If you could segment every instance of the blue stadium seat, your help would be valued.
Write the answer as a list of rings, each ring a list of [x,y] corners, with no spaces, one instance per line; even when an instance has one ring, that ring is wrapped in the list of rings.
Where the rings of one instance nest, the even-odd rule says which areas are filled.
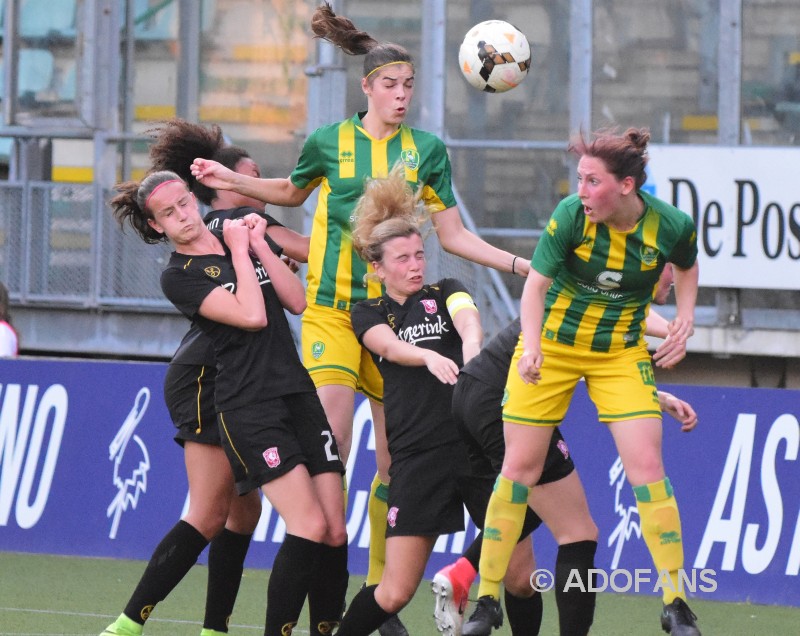
[[[13,147],[14,142],[13,138],[2,137],[0,140],[0,164],[8,164],[11,154]]]
[[[29,94],[34,94],[50,87],[53,80],[54,68],[54,56],[49,50],[41,49],[26,49],[19,50],[19,71],[17,93],[19,97]],[[0,97],[1,99],[4,85],[4,63],[0,59]]]
[[[20,36],[24,38],[74,37],[76,33],[75,19],[76,15],[76,0],[22,0],[20,8]]]
[[[169,40],[178,38],[178,0],[163,0],[159,3],[150,3],[146,0],[136,0],[135,7],[136,24],[135,33],[137,39],[148,40]],[[201,28],[204,33],[210,31],[214,25],[214,21],[216,10],[215,0],[202,0],[201,19]],[[155,8],[159,9],[154,13],[148,16],[148,12]]]

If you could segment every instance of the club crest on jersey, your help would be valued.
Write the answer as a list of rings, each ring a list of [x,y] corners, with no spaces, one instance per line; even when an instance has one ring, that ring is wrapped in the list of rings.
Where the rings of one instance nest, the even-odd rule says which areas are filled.
[[[280,465],[281,461],[277,447],[271,447],[264,451],[262,455],[269,468],[275,468]]]
[[[221,272],[220,268],[216,266],[209,266],[204,269],[205,274],[210,277],[215,278],[220,276]]]
[[[650,266],[656,262],[658,257],[659,251],[656,247],[645,245],[640,246],[640,256],[641,260],[645,265]]]
[[[437,304],[435,299],[422,299],[421,302],[426,312],[430,314],[437,314]]]
[[[414,149],[406,149],[401,152],[400,158],[404,166],[410,170],[415,170],[418,168],[420,161],[419,153]]]
[[[314,359],[317,360],[322,356],[325,350],[325,344],[321,341],[317,341],[312,344],[311,349],[311,354]]]
[[[387,517],[387,522],[390,527],[394,528],[396,525],[397,517],[399,510],[397,507],[393,507],[388,510]]]

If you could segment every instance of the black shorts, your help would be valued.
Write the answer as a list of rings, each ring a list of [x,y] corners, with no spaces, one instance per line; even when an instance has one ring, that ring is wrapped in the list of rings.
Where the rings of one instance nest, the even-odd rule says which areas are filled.
[[[339,457],[337,445],[316,392],[304,392],[284,396],[218,414],[223,447],[231,464],[239,494],[244,494],[265,484],[287,473],[298,465],[304,464],[311,476],[327,472],[344,473],[344,467]]]
[[[221,445],[214,400],[216,370],[214,366],[170,364],[164,380],[164,398],[171,418],[177,430],[174,437],[175,441],[182,446],[188,441],[217,446]]]
[[[482,528],[485,511],[497,477],[502,467],[505,451],[501,402],[503,393],[466,374],[461,374],[458,379],[453,395],[452,408],[453,418],[466,446],[471,475],[460,479],[463,497],[475,524]],[[573,472],[575,467],[560,430],[555,427],[539,485],[558,481]]]
[[[390,478],[388,497],[387,538],[395,536],[436,536],[464,530],[464,518],[463,501],[459,487],[459,476],[466,468],[468,459],[461,443],[418,452],[403,458],[393,459],[389,470]]]

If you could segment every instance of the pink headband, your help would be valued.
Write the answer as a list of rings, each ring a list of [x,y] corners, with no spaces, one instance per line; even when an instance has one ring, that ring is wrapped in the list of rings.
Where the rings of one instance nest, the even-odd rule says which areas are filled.
[[[183,183],[183,181],[179,179],[171,179],[160,183],[155,187],[147,197],[145,201],[144,207],[147,208],[149,203],[150,198],[163,186],[171,183],[178,182]]]

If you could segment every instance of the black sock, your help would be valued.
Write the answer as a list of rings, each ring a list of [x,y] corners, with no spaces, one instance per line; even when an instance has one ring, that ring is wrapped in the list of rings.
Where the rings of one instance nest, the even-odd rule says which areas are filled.
[[[208,542],[205,537],[187,522],[180,520],[164,537],[154,551],[148,564],[124,611],[126,615],[137,623],[144,624],[157,603],[163,600],[178,584],[195,563]]]
[[[323,544],[293,535],[287,534],[275,557],[268,585],[265,636],[281,636],[291,631],[297,621],[309,591],[310,583],[313,577],[319,576],[318,564]]]
[[[209,629],[226,633],[241,581],[246,556],[252,535],[245,535],[236,533],[224,528],[223,531],[211,541],[208,558],[208,578],[205,615],[203,627]]]
[[[504,590],[505,594],[506,613],[512,636],[539,636],[539,630],[542,625],[542,595],[535,591],[532,596],[525,597],[512,595],[508,590]]]
[[[335,636],[366,636],[373,633],[389,618],[393,615],[385,611],[380,607],[375,599],[374,593],[378,585],[363,587],[352,601],[343,618],[339,629]]]
[[[325,545],[322,548],[318,568],[318,574],[312,579],[308,595],[311,636],[325,636],[333,633],[334,628],[340,624],[348,585],[349,575],[347,568],[348,548],[346,544],[334,547]]]
[[[504,595],[506,614],[513,636],[538,636],[541,626],[543,611],[542,595],[536,592],[530,597],[522,597],[514,596],[506,589]]]
[[[481,531],[467,549],[463,552],[462,556],[467,559],[477,572],[478,571],[481,551],[483,533]],[[542,521],[530,507],[528,507],[520,536],[521,541],[528,537],[533,531],[541,525]]]
[[[477,573],[479,566],[483,534],[482,530],[475,538],[473,541],[463,553],[462,556],[468,560]]]
[[[529,507],[527,507],[525,516],[520,536],[520,541],[522,541],[535,531],[542,523],[541,518]]]
[[[586,636],[593,622],[596,592],[582,591],[578,585],[571,585],[569,590],[565,592],[564,588],[573,570],[579,572],[584,589],[588,587],[593,581],[589,578],[588,570],[594,567],[594,557],[597,547],[597,541],[582,541],[559,546],[557,555],[555,578],[555,593],[559,614],[560,636]]]

